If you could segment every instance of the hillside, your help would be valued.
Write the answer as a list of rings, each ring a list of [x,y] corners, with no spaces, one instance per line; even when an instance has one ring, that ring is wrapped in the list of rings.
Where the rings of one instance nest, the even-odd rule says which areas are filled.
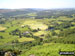
[[[5,11],[1,11],[0,14],[1,18],[0,16],[0,56],[5,56],[5,53],[8,52],[13,55],[16,56],[33,56],[31,55],[36,56],[60,56],[59,52],[62,51],[74,51],[75,49],[75,9],[57,9],[49,10],[51,9],[47,10],[42,10],[38,9],[40,10],[34,9],[24,9],[10,10],[8,11],[5,9],[6,10],[2,9]],[[63,54],[62,56],[64,56]],[[73,56],[72,54],[71,56]]]
[[[33,8],[29,9],[0,9],[0,17],[4,17],[7,18],[11,17],[22,18],[27,18],[34,17],[31,15],[27,15],[31,13],[34,14],[35,12],[36,16],[34,16],[36,19],[47,18],[56,18],[60,16],[61,16],[74,17],[71,15],[75,14],[75,9],[71,8],[61,9],[40,9],[36,8]]]
[[[12,17],[18,15],[20,15],[30,13],[36,12],[36,10],[28,9],[0,9],[0,13],[3,17],[7,18],[8,17]],[[24,16],[25,16],[26,15],[24,15]]]
[[[40,18],[40,19],[43,18],[56,18],[62,16],[72,17],[73,14],[75,14],[75,9],[48,9],[50,10],[45,10],[38,12],[36,17],[37,19]]]

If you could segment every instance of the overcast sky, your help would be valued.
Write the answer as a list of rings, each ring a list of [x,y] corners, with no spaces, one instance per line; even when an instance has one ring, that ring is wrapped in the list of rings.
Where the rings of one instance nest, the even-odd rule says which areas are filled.
[[[12,9],[25,8],[49,8],[47,9],[52,8],[75,8],[75,0],[0,0],[0,8],[8,8]]]

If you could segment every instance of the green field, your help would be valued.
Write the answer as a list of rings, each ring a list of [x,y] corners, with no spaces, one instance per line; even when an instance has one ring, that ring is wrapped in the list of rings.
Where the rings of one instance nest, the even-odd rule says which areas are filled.
[[[2,31],[6,30],[6,27],[4,27],[0,26],[0,31]]]
[[[8,49],[13,50],[17,50],[15,51],[20,50],[23,52],[21,54],[17,54],[17,56],[27,56],[31,55],[38,56],[60,56],[59,53],[60,48],[62,52],[63,51],[74,51],[75,49],[75,25],[74,18],[60,17],[59,17],[55,19],[51,18],[39,19],[28,18],[22,19],[8,19],[7,22],[6,20],[4,24],[0,24],[1,25],[0,28],[0,50],[10,50]],[[29,15],[31,15],[30,13]]]
[[[60,56],[59,51],[59,50],[64,51],[74,51],[75,49],[74,50],[75,46],[74,44],[64,44],[56,43],[58,44],[52,43],[46,43],[40,46],[36,46],[31,48],[31,50],[27,51],[21,55],[19,56],[27,56],[31,55],[40,56]],[[64,55],[63,54],[63,56],[64,56]]]
[[[35,39],[31,38],[21,37],[23,38],[19,38],[18,41],[21,42],[27,42],[25,41],[29,42],[27,41],[33,41]]]
[[[38,28],[42,30],[44,30],[48,28],[49,27],[41,22],[37,22],[36,20],[28,20],[26,21],[25,21],[23,25],[27,25],[31,27],[30,28],[34,29],[38,29]]]

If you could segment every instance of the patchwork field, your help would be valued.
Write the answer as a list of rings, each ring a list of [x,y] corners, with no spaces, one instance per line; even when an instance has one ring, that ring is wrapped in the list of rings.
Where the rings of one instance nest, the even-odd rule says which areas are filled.
[[[2,31],[6,30],[6,27],[4,27],[0,26],[0,31]]]
[[[60,32],[60,30],[55,30],[55,31],[58,35]]]
[[[31,27],[30,28],[34,29],[38,29],[38,28],[42,30],[44,30],[48,28],[49,27],[41,22],[37,22],[36,20],[28,20],[26,21],[25,21],[23,25],[27,25]]]
[[[74,23],[73,20],[68,20],[68,17],[66,20],[64,17],[64,20],[62,19],[63,17],[61,19],[57,18],[59,19],[34,19],[32,18],[28,19],[30,18],[26,19],[28,18],[24,19],[15,19],[9,20],[5,22],[7,24],[1,24],[2,26],[0,28],[1,32],[0,33],[0,49],[4,49],[4,48],[8,50],[8,49],[17,50],[15,49],[20,50],[23,52],[19,55],[16,56],[28,56],[32,55],[37,56],[60,56],[59,53],[60,48],[62,51],[73,51],[75,47],[75,40],[74,42],[75,38],[74,37],[75,33],[74,28],[75,30],[75,25],[74,27],[75,23],[74,25],[75,21]],[[4,30],[4,32],[1,31]]]
[[[19,38],[18,41],[20,42],[24,42],[33,41],[35,39],[31,38],[21,37],[23,38]]]
[[[48,33],[45,31],[41,31],[34,33],[35,36],[46,35]]]
[[[37,16],[37,14],[35,13],[29,13],[26,15],[31,16]]]

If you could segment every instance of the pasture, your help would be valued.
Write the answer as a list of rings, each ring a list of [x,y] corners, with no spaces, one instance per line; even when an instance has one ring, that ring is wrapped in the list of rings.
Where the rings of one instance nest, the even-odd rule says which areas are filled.
[[[48,28],[49,27],[41,22],[37,22],[36,20],[26,20],[23,25],[27,25],[31,27],[30,28],[34,29],[38,29],[38,28],[42,30],[44,30]]]
[[[74,50],[75,46],[74,44],[66,44],[54,43],[46,43],[41,46],[38,46],[40,45],[30,48],[32,49],[26,52],[19,56],[27,56],[31,55],[40,56],[61,56],[59,54],[59,50],[64,51],[74,51],[75,49]],[[63,56],[64,56],[64,55],[63,54]]]
[[[24,42],[33,41],[35,39],[31,38],[24,37],[20,38],[17,40],[20,42]]]
[[[6,30],[6,27],[4,27],[0,26],[0,31],[2,31]]]

